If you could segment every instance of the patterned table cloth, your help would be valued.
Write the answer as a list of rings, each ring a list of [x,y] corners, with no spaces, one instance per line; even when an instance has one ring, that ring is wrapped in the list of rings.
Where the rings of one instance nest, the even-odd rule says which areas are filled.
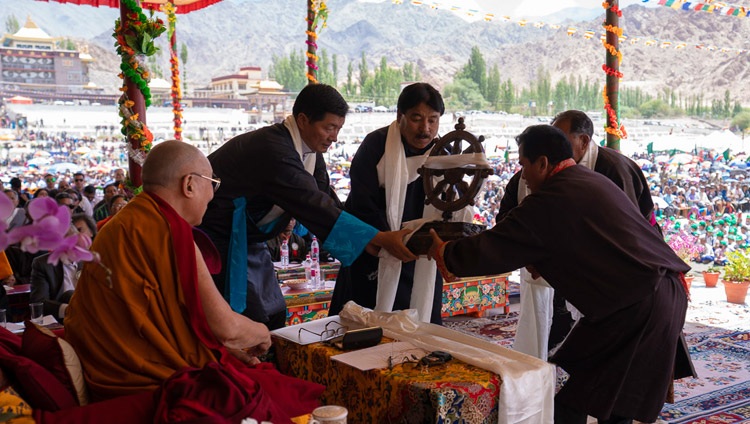
[[[322,404],[333,404],[345,406],[348,410],[348,423],[385,423],[389,422],[410,423],[496,423],[498,419],[498,400],[501,378],[497,375],[454,359],[443,365],[431,367],[425,371],[411,364],[399,364],[390,369],[362,371],[329,358],[342,352],[337,349],[319,343],[303,346],[287,340],[275,337],[277,365],[280,372],[327,386],[321,400]]]
[[[442,307],[441,312],[443,317],[467,314],[479,316],[486,310],[503,307],[505,315],[510,312],[510,305],[508,299],[508,273],[492,276],[464,278],[454,282],[444,284],[442,295]]]

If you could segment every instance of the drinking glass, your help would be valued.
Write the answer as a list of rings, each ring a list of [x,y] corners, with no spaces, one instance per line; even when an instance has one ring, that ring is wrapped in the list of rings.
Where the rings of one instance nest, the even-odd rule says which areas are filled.
[[[37,302],[33,303],[30,303],[30,310],[31,314],[30,319],[32,323],[40,324],[41,325],[43,321],[43,302]]]

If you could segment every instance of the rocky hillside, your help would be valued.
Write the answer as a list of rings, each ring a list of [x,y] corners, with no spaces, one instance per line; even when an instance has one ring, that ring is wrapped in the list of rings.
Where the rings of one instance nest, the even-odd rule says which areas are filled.
[[[343,80],[348,62],[353,61],[356,69],[364,51],[372,69],[384,55],[391,65],[399,66],[408,61],[418,63],[424,79],[441,86],[450,81],[457,70],[465,64],[472,46],[479,46],[489,65],[498,63],[502,79],[510,78],[517,84],[523,85],[536,78],[539,69],[549,70],[553,80],[572,75],[603,81],[604,51],[599,41],[584,39],[581,34],[586,30],[600,31],[603,16],[588,21],[566,24],[561,29],[525,27],[498,19],[491,22],[480,21],[469,23],[446,11],[390,3],[365,3],[348,0],[329,0],[330,18],[319,39],[319,46],[338,56],[339,76]],[[626,35],[642,41],[622,44],[624,85],[638,85],[652,92],[668,87],[685,95],[704,92],[707,98],[723,98],[726,88],[746,106],[750,105],[750,91],[743,87],[750,76],[750,52],[736,54],[695,48],[696,44],[750,49],[750,20],[708,14],[634,5],[626,8],[621,23]],[[192,86],[204,86],[214,76],[235,72],[240,66],[259,65],[267,70],[274,55],[280,56],[304,48],[304,2],[297,0],[226,0],[211,7],[178,17],[178,38],[188,46],[187,79]],[[98,58],[92,76],[96,83],[111,90],[120,85],[112,70],[118,61],[112,49],[111,24],[118,15],[118,10],[23,0],[0,0],[0,20],[12,15],[23,22],[28,14],[52,36],[70,37],[92,45],[91,52]],[[674,42],[671,48],[647,47],[644,39]],[[566,36],[567,26],[579,28],[576,35]],[[167,71],[167,57],[164,53],[160,59]],[[688,43],[684,49],[673,48],[680,42]]]

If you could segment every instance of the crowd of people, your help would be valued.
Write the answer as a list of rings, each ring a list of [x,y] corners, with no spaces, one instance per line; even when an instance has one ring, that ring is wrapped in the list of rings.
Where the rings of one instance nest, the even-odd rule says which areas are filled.
[[[325,156],[345,122],[348,106],[338,91],[327,85],[309,85],[297,96],[292,114],[280,123],[234,137],[208,156],[187,143],[168,141],[155,145],[142,167],[143,193],[132,196],[124,169],[93,177],[85,172],[12,176],[5,192],[17,208],[6,225],[23,226],[31,220],[27,209],[31,199],[46,196],[72,211],[72,230],[90,236],[101,263],[46,265],[45,260],[14,245],[6,251],[16,281],[32,283],[32,301],[45,301],[45,310],[65,324],[66,336],[81,357],[87,384],[95,400],[160,389],[188,367],[201,372],[218,367],[227,376],[257,382],[264,391],[246,387],[248,397],[264,398],[246,416],[280,423],[311,410],[322,387],[280,375],[260,362],[271,347],[270,331],[285,325],[286,309],[272,262],[281,240],[292,240],[304,254],[305,243],[293,233],[298,224],[317,237],[323,249],[342,263],[330,311],[335,315],[350,300],[379,311],[417,309],[420,320],[440,324],[441,281],[461,276],[488,275],[524,268],[521,316],[534,341],[528,353],[546,360],[549,349],[565,339],[549,359],[564,368],[572,377],[556,398],[555,422],[578,424],[591,414],[604,423],[653,422],[666,397],[671,379],[691,374],[681,335],[687,302],[683,275],[690,269],[664,240],[687,234],[701,242],[691,259],[721,264],[725,251],[748,247],[750,191],[744,175],[710,152],[700,152],[692,164],[661,163],[652,155],[631,159],[595,144],[591,120],[581,111],[566,111],[548,125],[531,126],[518,136],[520,161],[489,160],[494,172],[474,204],[456,214],[459,219],[487,225],[488,232],[446,244],[436,235],[428,258],[415,256],[403,243],[410,222],[441,215],[426,203],[420,169],[439,135],[439,121],[445,110],[441,94],[429,84],[416,82],[402,91],[393,123],[368,134],[356,155],[326,162]],[[329,176],[334,173],[352,181],[344,204],[336,193]],[[197,399],[224,414],[229,406],[206,393]],[[202,387],[198,378],[189,382],[207,393],[221,388]],[[558,341],[548,323],[560,326]]]

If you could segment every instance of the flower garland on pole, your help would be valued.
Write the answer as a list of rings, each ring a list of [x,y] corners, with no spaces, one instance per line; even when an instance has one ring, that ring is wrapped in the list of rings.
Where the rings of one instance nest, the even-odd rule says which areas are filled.
[[[123,79],[122,94],[118,102],[122,126],[121,132],[129,140],[128,149],[129,157],[135,161],[138,165],[142,165],[146,155],[150,149],[153,136],[145,124],[139,118],[139,113],[133,111],[135,102],[128,97],[128,81],[133,83],[143,97],[146,108],[151,105],[151,95],[148,83],[150,76],[148,70],[138,58],[150,56],[159,51],[153,41],[167,29],[161,19],[154,19],[152,10],[150,19],[146,16],[136,0],[120,0],[123,11],[121,18],[116,20],[113,36],[117,41],[115,45],[117,52],[121,57],[119,78]]]
[[[171,93],[173,112],[174,132],[174,139],[182,141],[182,110],[181,101],[182,97],[176,39],[175,28],[177,19],[175,14],[177,9],[172,0],[168,1],[162,8],[167,16],[168,27],[167,32],[169,40],[170,53],[171,77],[172,80]]]
[[[317,70],[319,69],[317,65],[318,57],[316,53],[318,45],[316,43],[318,35],[316,31],[320,22],[321,29],[327,27],[328,9],[324,0],[308,0],[307,23],[307,29],[306,33],[308,37],[306,41],[308,48],[306,53],[307,59],[306,63],[308,70],[306,75],[309,84],[314,84],[318,83],[317,76]]]
[[[617,111],[619,80],[624,75],[618,70],[623,58],[622,53],[619,49],[619,39],[623,34],[623,30],[618,25],[618,19],[623,15],[618,5],[618,0],[612,0],[612,4],[606,1],[602,3],[602,7],[606,10],[606,21],[603,26],[606,32],[606,37],[601,41],[607,51],[606,58],[606,63],[601,67],[606,75],[606,83],[602,93],[605,111],[607,116],[605,127],[607,135],[607,146],[619,151],[619,141],[627,136],[624,127],[620,124]]]

